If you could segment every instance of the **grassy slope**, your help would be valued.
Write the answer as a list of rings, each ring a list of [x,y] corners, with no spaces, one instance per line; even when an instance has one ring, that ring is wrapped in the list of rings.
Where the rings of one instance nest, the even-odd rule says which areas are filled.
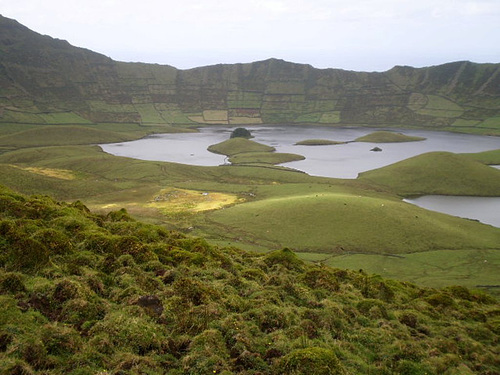
[[[216,248],[199,239],[189,238],[160,227],[133,221],[124,209],[100,215],[91,214],[80,202],[69,204],[44,197],[28,198],[0,187],[0,374],[74,375],[104,373],[191,374],[310,374],[321,375],[367,373],[378,375],[388,374],[495,373],[499,365],[497,345],[499,339],[498,302],[488,295],[461,287],[438,290],[383,279],[376,275],[305,264],[287,249],[265,254],[250,254],[234,248]]]
[[[500,149],[498,150],[494,150],[477,153],[469,154],[462,154],[462,155],[485,164],[490,165],[500,165]]]
[[[118,125],[100,124],[101,125],[79,126],[68,126],[64,125],[50,126],[30,126],[25,130],[19,126],[15,132],[16,127],[7,126],[3,133],[7,133],[4,135],[0,135],[0,147],[21,148],[26,147],[49,146],[78,145],[97,143],[102,143],[119,142],[142,137],[150,133],[160,131],[166,133],[170,132],[183,131],[181,129],[168,126],[146,127],[140,126],[136,124],[122,124]]]
[[[391,191],[404,196],[427,195],[431,194],[456,195],[498,196],[500,191],[500,171],[473,160],[469,157],[446,152],[432,152],[413,157],[391,165],[378,169],[361,173],[359,177],[361,181],[371,182],[388,187]]]

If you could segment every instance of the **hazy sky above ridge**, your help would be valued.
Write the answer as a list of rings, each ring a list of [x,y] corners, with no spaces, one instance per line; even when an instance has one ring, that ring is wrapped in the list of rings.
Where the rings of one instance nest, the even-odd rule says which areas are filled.
[[[426,66],[461,60],[477,62],[500,62],[500,0],[244,0],[79,0],[0,0],[0,12],[3,16],[15,19],[36,32],[67,40],[74,45],[102,53],[116,60],[168,64],[182,69],[220,63],[252,62],[273,57],[299,63],[307,63],[319,68],[338,68],[360,71],[386,71],[395,65]]]

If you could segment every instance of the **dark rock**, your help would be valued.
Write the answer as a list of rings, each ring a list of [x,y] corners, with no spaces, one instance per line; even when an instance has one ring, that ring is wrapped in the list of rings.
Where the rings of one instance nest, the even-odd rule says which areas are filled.
[[[156,316],[160,316],[162,313],[164,309],[162,303],[158,297],[153,295],[148,295],[146,296],[142,296],[138,299],[137,304],[145,309],[149,312]]]

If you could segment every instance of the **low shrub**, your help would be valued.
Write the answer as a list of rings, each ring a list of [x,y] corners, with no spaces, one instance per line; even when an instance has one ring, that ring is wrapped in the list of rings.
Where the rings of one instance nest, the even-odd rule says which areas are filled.
[[[344,368],[334,352],[332,350],[319,347],[312,347],[308,348],[295,350],[281,358],[273,368],[273,374],[279,374],[300,375],[304,374],[327,375],[340,375],[345,374]]]
[[[269,266],[280,265],[286,268],[291,270],[295,270],[299,271],[303,269],[304,264],[302,260],[299,259],[293,251],[285,247],[284,249],[271,252],[267,254],[264,258],[265,263]]]
[[[435,293],[431,295],[425,298],[425,299],[428,303],[434,307],[438,307],[442,308],[453,307],[455,304],[453,298],[448,295],[444,293]]]
[[[222,334],[218,330],[210,329],[201,333],[194,338],[189,346],[187,355],[184,358],[182,362],[183,368],[186,373],[203,375],[208,374],[218,374],[224,371],[229,371],[230,367],[228,362],[229,356]]]
[[[25,292],[26,288],[23,281],[23,276],[21,273],[11,272],[4,273],[0,273],[0,293],[14,293]]]

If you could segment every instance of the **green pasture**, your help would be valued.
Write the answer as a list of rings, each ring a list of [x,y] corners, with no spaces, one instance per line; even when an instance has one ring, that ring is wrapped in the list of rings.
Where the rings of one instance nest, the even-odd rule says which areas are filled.
[[[485,120],[480,124],[478,126],[482,128],[487,128],[491,129],[500,130],[500,116],[496,116],[498,117],[492,117]]]
[[[460,154],[464,156],[488,165],[500,165],[500,149],[496,150],[492,150],[478,153]]]
[[[416,111],[418,114],[430,116],[450,118],[458,117],[462,115],[464,111],[462,107],[454,102],[448,99],[441,96],[435,95],[427,95],[427,101],[424,106]]]
[[[405,196],[413,196],[434,194],[449,195],[498,196],[500,192],[500,171],[474,160],[472,156],[466,156],[445,152],[432,152],[413,157],[382,168],[361,173],[358,178],[359,180],[380,185],[395,193]]]
[[[257,244],[261,243],[263,247],[273,244],[272,248],[288,247],[300,252],[317,252],[335,254],[355,252],[382,254],[399,254],[446,249],[499,249],[500,239],[500,229],[478,223],[430,211],[387,197],[358,196],[347,193],[318,193],[274,197],[241,204],[208,214],[203,225],[212,225],[212,232],[225,233],[229,239],[237,238],[242,244],[249,243]]]

